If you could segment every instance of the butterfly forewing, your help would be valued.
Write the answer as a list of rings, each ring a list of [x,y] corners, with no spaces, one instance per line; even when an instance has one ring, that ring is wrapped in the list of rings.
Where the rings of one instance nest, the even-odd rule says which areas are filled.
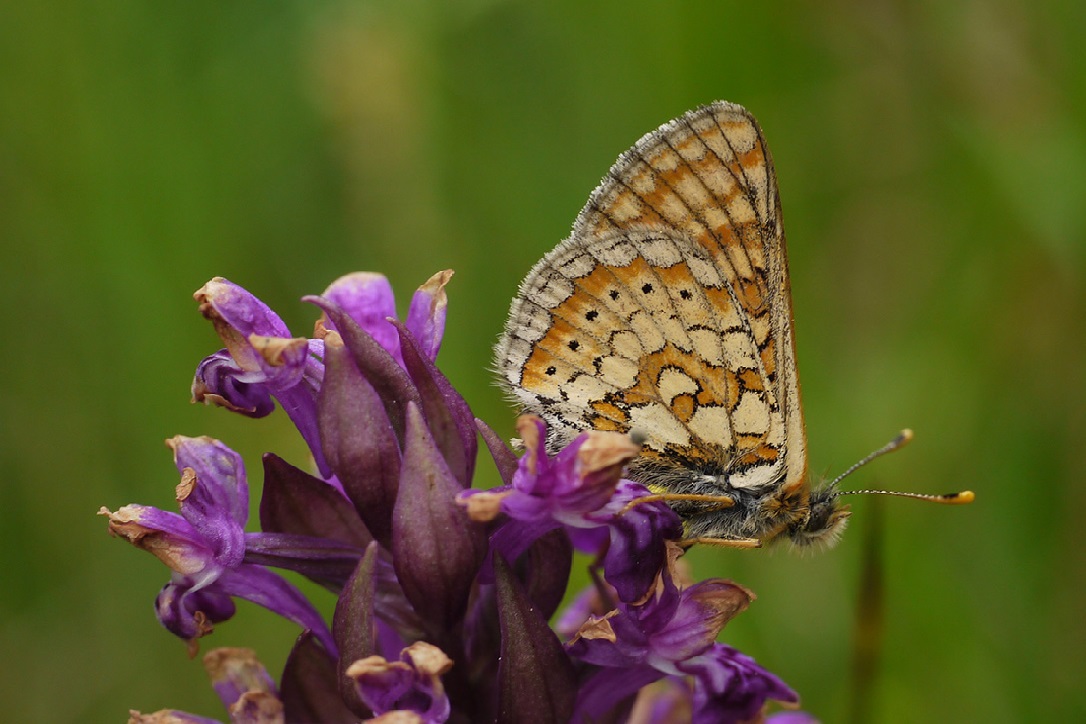
[[[656,470],[672,467],[725,476],[731,487],[748,488],[801,482],[805,474],[805,439],[796,378],[787,269],[776,182],[769,154],[755,120],[739,105],[717,103],[691,112],[647,135],[620,157],[576,219],[571,237],[540,261],[522,284],[496,352],[499,371],[522,408],[547,419],[559,445],[583,429],[638,430],[647,437],[642,458]]]

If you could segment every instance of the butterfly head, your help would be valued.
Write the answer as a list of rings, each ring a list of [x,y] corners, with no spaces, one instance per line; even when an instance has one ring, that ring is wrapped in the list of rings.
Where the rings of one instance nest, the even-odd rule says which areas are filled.
[[[832,486],[811,491],[809,499],[807,515],[788,528],[786,532],[789,541],[798,549],[829,548],[836,544],[844,530],[851,512],[848,505],[842,505],[838,500],[838,493]]]

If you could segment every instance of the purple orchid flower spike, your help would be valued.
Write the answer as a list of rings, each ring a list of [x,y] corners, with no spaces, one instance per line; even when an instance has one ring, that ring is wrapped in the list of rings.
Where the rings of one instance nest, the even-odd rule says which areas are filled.
[[[156,600],[156,612],[161,623],[172,633],[190,642],[193,652],[198,638],[210,633],[215,624],[231,618],[235,609],[232,596],[255,602],[313,631],[330,651],[336,650],[330,633],[319,613],[295,587],[263,566],[245,562],[246,536],[243,527],[248,517],[248,489],[244,466],[239,455],[218,441],[206,437],[190,438],[178,436],[168,441],[182,479],[176,490],[181,515],[145,505],[126,505],[114,513],[103,508],[99,513],[108,516],[110,532],[155,555],[174,572]]]
[[[624,603],[602,617],[590,616],[569,645],[569,653],[578,660],[601,667],[579,691],[578,714],[590,718],[598,718],[625,696],[632,696],[642,687],[664,677],[692,677],[694,684],[694,721],[740,722],[755,719],[768,699],[792,703],[799,701],[795,693],[774,675],[758,666],[754,660],[723,644],[716,643],[716,638],[729,620],[747,608],[754,595],[736,583],[714,578],[680,589],[677,583],[676,562],[682,551],[673,543],[668,543],[669,561],[661,572],[655,589],[644,602]]]
[[[417,290],[404,320],[396,318],[393,290],[383,275],[360,273],[339,278],[320,296],[304,297],[323,311],[312,339],[294,338],[278,316],[246,290],[216,277],[195,295],[227,346],[200,363],[193,397],[255,418],[270,413],[276,401],[287,411],[313,453],[317,471],[306,472],[271,453],[265,454],[259,532],[245,532],[249,507],[246,470],[238,454],[211,438],[170,439],[181,481],[176,490],[179,513],[136,504],[99,512],[109,517],[109,530],[164,561],[173,573],[154,604],[161,624],[191,645],[234,615],[236,597],[255,602],[302,626],[277,687],[250,651],[214,650],[204,661],[232,722],[411,722],[544,720],[809,722],[801,716],[766,715],[766,701],[795,702],[795,693],[751,658],[715,640],[726,622],[748,606],[754,594],[728,580],[680,581],[681,522],[672,509],[621,474],[640,448],[627,434],[587,431],[561,450],[546,450],[547,424],[525,416],[517,422],[525,453],[519,457],[480,421],[435,363],[445,329],[449,272],[439,272]],[[593,555],[593,587],[551,625],[566,590],[575,548]],[[337,597],[330,629],[312,603],[270,568],[299,572]],[[471,490],[480,434],[506,485],[489,491]],[[168,710],[132,717],[139,722],[212,722],[191,713]]]
[[[583,433],[555,456],[548,456],[543,447],[546,436],[546,423],[534,416],[521,416],[517,426],[525,450],[510,485],[486,491],[467,490],[457,498],[475,520],[492,520],[502,512],[510,518],[492,537],[492,547],[509,560],[514,560],[537,538],[555,528],[565,528],[578,550],[602,554],[604,576],[617,590],[621,600],[637,600],[647,592],[664,561],[663,540],[681,538],[681,522],[666,504],[658,502],[629,506],[636,498],[649,495],[649,491],[639,484],[619,479],[625,464],[636,456],[640,448],[625,434],[595,431]]]

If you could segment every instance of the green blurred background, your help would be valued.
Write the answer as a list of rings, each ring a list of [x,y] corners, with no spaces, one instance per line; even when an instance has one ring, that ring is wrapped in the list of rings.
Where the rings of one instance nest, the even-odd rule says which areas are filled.
[[[849,535],[829,554],[697,550],[690,555],[697,576],[724,575],[750,586],[760,597],[723,636],[793,684],[808,710],[830,722],[846,719],[858,694],[851,667],[866,530],[877,520],[885,587],[884,636],[872,677],[872,721],[1082,721],[1086,640],[1084,340],[1086,227],[1086,11],[1076,2],[803,2],[777,6],[731,2],[282,1],[51,2],[6,3],[0,14],[0,232],[7,348],[0,452],[0,708],[6,721],[118,722],[129,710],[174,707],[223,718],[200,665],[156,622],[150,605],[167,572],[156,560],[108,537],[97,507],[139,502],[171,508],[176,474],[161,440],[178,433],[216,435],[245,454],[259,490],[259,454],[271,449],[302,465],[306,452],[282,415],[255,422],[187,402],[195,362],[219,346],[190,295],[213,274],[241,283],[276,308],[299,335],[310,331],[315,311],[297,300],[350,270],[379,270],[389,275],[404,301],[434,270],[454,268],[448,331],[440,362],[480,415],[507,434],[513,419],[487,373],[491,349],[519,278],[564,235],[588,194],[618,154],[642,134],[693,106],[722,97],[748,106],[762,122],[777,164],[789,238],[799,355],[813,471],[835,474],[907,425],[918,432],[914,445],[858,474],[848,485],[939,492],[972,487],[979,501],[966,509],[860,498]],[[250,645],[278,673],[296,630],[268,613],[244,604],[204,645]]]

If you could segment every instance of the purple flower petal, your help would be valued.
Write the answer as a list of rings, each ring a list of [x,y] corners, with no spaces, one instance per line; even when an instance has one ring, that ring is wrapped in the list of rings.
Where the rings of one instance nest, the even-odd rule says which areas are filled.
[[[182,479],[176,492],[184,517],[143,506],[127,506],[116,512],[100,511],[110,517],[110,530],[162,559],[175,573],[156,599],[156,614],[167,629],[191,643],[210,632],[214,624],[229,619],[236,609],[229,596],[239,596],[263,606],[313,630],[334,651],[330,633],[315,609],[292,585],[258,565],[243,563],[247,539],[243,529],[248,511],[247,483],[240,457],[220,442],[208,438],[175,438],[169,441]]]
[[[181,482],[177,488],[177,498],[182,515],[188,520],[212,549],[219,564],[225,566],[239,565],[244,555],[244,542],[243,527],[248,517],[248,489],[244,465],[239,455],[218,441],[207,437],[191,438],[177,436],[167,441],[167,446],[173,450],[175,464],[181,475]]]
[[[275,397],[307,442],[323,475],[331,475],[319,445],[316,421],[316,393],[323,375],[323,364],[318,360],[323,352],[323,341],[291,337],[286,325],[261,301],[242,288],[221,278],[215,278],[195,293],[202,314],[211,321],[240,372],[232,373],[227,364],[207,359],[200,366],[193,384],[194,398],[216,403],[226,400],[230,409],[245,410],[247,403],[260,402],[259,389],[254,389],[239,397],[238,390],[232,389],[227,378],[232,375],[247,385],[258,385]]]
[[[321,296],[340,308],[398,361],[402,361],[399,349],[399,336],[388,319],[396,317],[395,297],[390,283],[382,274],[368,272],[356,272],[341,277],[333,282]],[[339,329],[334,320],[330,320],[330,329]]]
[[[111,535],[123,538],[136,547],[152,553],[173,571],[182,575],[196,574],[214,564],[214,553],[196,529],[181,515],[149,506],[130,504],[112,512],[103,507],[98,513],[109,518],[109,531]]]
[[[641,664],[620,668],[605,668],[594,673],[578,689],[572,721],[607,721],[616,720],[615,716],[631,705],[635,696],[643,687],[661,679],[664,674],[650,666]],[[672,721],[667,719],[649,721]],[[621,716],[620,721],[626,718]]]
[[[639,600],[650,587],[664,564],[666,557],[664,541],[681,539],[682,535],[682,523],[676,514],[663,501],[636,505],[626,512],[622,512],[628,504],[637,498],[648,495],[649,491],[639,484],[623,480],[618,484],[611,502],[601,511],[586,516],[591,520],[608,523],[609,529],[609,545],[603,560],[604,575],[608,582],[616,588],[620,600],[629,602]]]
[[[359,561],[364,549],[325,538],[281,533],[246,533],[245,563],[296,571],[335,592],[339,593]]]
[[[269,453],[264,456],[264,482],[260,505],[261,528],[268,533],[285,533],[310,536],[317,536],[347,544],[362,550],[373,540],[354,507],[344,494],[328,484],[287,463],[274,454]]]
[[[251,370],[259,369],[262,365],[258,355],[249,343],[249,336],[289,338],[291,334],[284,322],[265,304],[243,288],[221,277],[215,277],[194,293],[194,298],[200,305],[200,312],[210,321],[234,358],[242,369]]]
[[[273,695],[275,701],[278,705],[278,693],[275,683],[257,657],[253,650],[245,648],[228,648],[222,647],[210,650],[203,658],[203,664],[210,677],[213,687],[226,708],[230,709],[246,694],[252,692],[260,692]]]
[[[453,477],[422,420],[422,415],[415,403],[408,403],[406,436],[401,481],[393,518],[393,557],[396,574],[408,599],[425,624],[437,632],[450,630],[464,615],[472,583],[487,551],[485,529],[470,520],[456,502],[456,495],[460,490],[459,482]]]
[[[419,393],[411,379],[396,358],[335,303],[322,297],[308,296],[302,299],[321,308],[331,327],[338,331],[356,366],[380,397],[398,439],[402,441],[405,421],[405,407],[408,402],[420,403]]]
[[[353,681],[347,674],[348,666],[356,660],[379,654],[376,643],[376,620],[374,615],[376,591],[376,572],[378,549],[376,543],[372,543],[367,549],[337,602],[333,622],[333,634],[340,651],[338,666],[340,685],[345,705],[364,720],[373,714],[363,701]]]
[[[663,540],[681,537],[681,521],[665,503],[649,503],[624,510],[631,501],[649,492],[640,485],[619,479],[624,465],[638,453],[638,447],[628,436],[598,431],[582,434],[552,458],[542,449],[547,433],[545,423],[537,417],[521,416],[517,428],[526,451],[513,475],[511,487],[488,491],[468,491],[459,497],[477,519],[486,519],[484,501],[500,502],[501,510],[514,520],[504,523],[491,541],[509,560],[519,556],[534,535],[540,535],[558,523],[566,527],[577,550],[604,555],[604,575],[615,586],[622,601],[639,600],[651,586],[665,559]]]
[[[656,588],[642,603],[619,603],[618,609],[601,618],[590,617],[568,648],[571,655],[585,662],[621,671],[640,666],[648,666],[663,674],[694,676],[694,721],[746,721],[758,713],[766,700],[796,701],[795,694],[777,678],[734,649],[714,642],[722,627],[749,604],[754,595],[736,584],[718,579],[711,579],[682,590],[676,584],[676,562],[680,551],[675,544],[669,543],[668,565],[662,570]]]
[[[564,530],[556,529],[536,540],[515,564],[519,579],[523,582],[527,594],[544,620],[550,620],[564,597],[572,565],[573,548],[568,536]]]
[[[494,461],[503,482],[507,486],[511,485],[514,473],[517,469],[518,463],[516,455],[505,443],[485,422],[476,417],[475,424],[477,429],[488,449]]]
[[[195,640],[211,632],[215,624],[233,617],[235,607],[229,596],[214,587],[223,570],[216,561],[212,551],[183,517],[147,507],[128,505],[113,514],[103,508],[100,513],[110,516],[110,534],[124,537],[136,546],[152,553],[175,571],[170,582],[163,587],[155,601],[156,616],[165,628],[189,643],[194,653]]]
[[[548,498],[522,494],[515,490],[492,489],[488,491],[465,491],[466,495],[460,498],[469,504],[469,509],[477,504],[476,498],[485,500],[492,495],[499,504],[499,511],[507,514],[517,525],[533,524],[539,535],[562,524],[553,513],[552,501]],[[525,541],[525,546],[531,541]]]
[[[750,591],[729,581],[718,579],[708,579],[683,590],[679,595],[679,601],[670,620],[665,627],[651,638],[655,655],[670,661],[682,661],[698,655],[713,645],[717,636],[727,622],[746,609],[754,596]]]
[[[679,670],[686,674],[694,676],[696,683],[694,690],[694,722],[744,722],[755,718],[769,699],[792,703],[799,702],[796,693],[777,677],[759,666],[753,659],[732,648],[722,644],[716,644],[705,654],[677,664]]]
[[[309,341],[303,338],[292,338],[289,330],[279,317],[265,304],[241,287],[221,278],[214,278],[193,295],[200,305],[200,311],[212,324],[239,368],[245,372],[262,373],[271,392],[277,396],[282,392],[298,385],[306,374],[309,360]]]
[[[546,438],[546,426],[540,419],[522,415],[517,427],[526,450],[514,478],[513,487],[519,493],[546,500],[551,513],[556,520],[575,527],[598,527],[600,522],[585,519],[585,515],[601,509],[611,500],[625,463],[637,455],[639,448],[628,436],[615,433],[593,431],[579,436],[552,458],[548,457],[542,447]],[[511,508],[515,504],[512,497],[505,504]]]
[[[453,663],[440,649],[421,640],[402,650],[400,661],[390,662],[380,656],[373,656],[353,662],[347,669],[347,675],[354,679],[361,699],[374,713],[379,715],[394,711],[407,711],[416,713],[423,722],[445,722],[450,714],[451,707],[440,677],[452,667]]]
[[[280,693],[284,706],[285,719],[289,722],[320,722],[324,724],[357,724],[359,717],[346,707],[338,689],[338,678],[335,659],[319,644],[312,632],[306,631],[297,640],[287,659],[281,679]]]
[[[561,528],[555,521],[546,519],[530,521],[522,521],[508,518],[491,536],[487,558],[479,576],[481,583],[493,583],[493,556],[497,554],[508,560],[517,560],[539,538]],[[466,500],[473,500],[481,496],[473,495]],[[465,498],[457,497],[462,505]]]
[[[628,436],[598,431],[582,434],[552,458],[542,448],[547,435],[546,424],[537,417],[523,416],[517,422],[525,452],[512,476],[512,485],[488,491],[465,491],[458,498],[475,520],[494,520],[498,506],[512,520],[504,521],[492,537],[491,546],[511,561],[520,555],[535,538],[560,525],[566,528],[576,549],[603,556],[605,578],[616,587],[620,600],[631,601],[641,599],[652,584],[665,559],[663,540],[681,537],[681,522],[665,503],[652,503],[626,508],[633,499],[650,494],[640,484],[619,480],[624,465],[638,453],[638,447]],[[493,449],[498,442],[492,434],[488,442]],[[485,569],[482,580],[489,580],[489,571]]]
[[[499,694],[498,722],[522,721],[527,711],[538,721],[568,722],[572,713],[576,688],[576,678],[573,666],[557,638],[505,562],[499,557],[494,561],[499,619],[501,623],[501,650],[498,674]]]
[[[230,619],[236,611],[236,607],[229,595],[215,588],[198,588],[196,582],[189,578],[176,575],[173,580],[165,585],[156,598],[155,603],[156,615],[162,625],[170,632],[189,643],[191,653],[195,654],[196,640],[212,632],[214,625]]]
[[[753,596],[751,592],[733,583],[719,579],[710,579],[680,591],[675,582],[677,558],[681,551],[674,543],[668,543],[669,562],[661,572],[654,591],[641,603],[620,603],[618,611],[609,615],[610,637],[602,636],[593,628],[593,634],[579,633],[582,639],[571,643],[571,651],[591,662],[603,665],[615,665],[616,656],[621,655],[633,660],[644,661],[668,673],[674,673],[673,664],[698,656],[710,647],[728,621],[746,608]]]
[[[602,521],[588,518],[588,514],[600,510],[610,501],[624,463],[636,455],[638,448],[625,436],[614,433],[586,433],[577,438],[553,458],[548,456],[542,446],[546,437],[546,427],[544,421],[532,416],[522,416],[518,421],[518,430],[526,451],[519,461],[511,487],[502,490],[501,510],[517,521],[536,522],[548,520],[572,527],[603,527],[614,514],[610,514]],[[463,499],[480,492],[467,491]]]
[[[452,270],[445,270],[435,274],[417,290],[413,296],[406,321],[406,327],[417,341],[420,352],[431,361],[435,359],[439,351],[445,327],[447,296],[444,289],[453,275]]]
[[[567,645],[570,655],[580,661],[604,667],[629,668],[646,662],[651,652],[648,636],[629,615],[616,609],[602,616],[590,615]]]
[[[325,341],[325,378],[318,400],[318,412],[323,450],[330,465],[369,531],[386,547],[391,546],[392,516],[400,475],[400,453],[395,433],[387,415],[385,406],[374,388],[358,369],[337,333],[329,331]]]
[[[128,724],[222,724],[220,720],[208,718],[178,710],[166,709],[147,714],[143,714],[137,711],[129,711]]]
[[[222,349],[201,361],[194,376],[191,389],[193,402],[208,404],[224,407],[234,412],[255,418],[267,416],[274,410],[274,403],[266,385],[263,373],[246,372],[240,368],[226,349]]]
[[[331,633],[320,614],[300,591],[280,576],[260,566],[246,564],[223,572],[217,583],[217,588],[224,593],[251,601],[296,623],[304,629],[312,630],[327,650],[333,653],[337,652]]]
[[[476,430],[472,413],[468,405],[428,357],[422,354],[410,332],[399,322],[394,323],[401,336],[401,348],[405,367],[418,388],[421,401],[421,407],[429,429],[452,472],[461,483],[462,488],[469,487],[473,473],[477,449]]]

